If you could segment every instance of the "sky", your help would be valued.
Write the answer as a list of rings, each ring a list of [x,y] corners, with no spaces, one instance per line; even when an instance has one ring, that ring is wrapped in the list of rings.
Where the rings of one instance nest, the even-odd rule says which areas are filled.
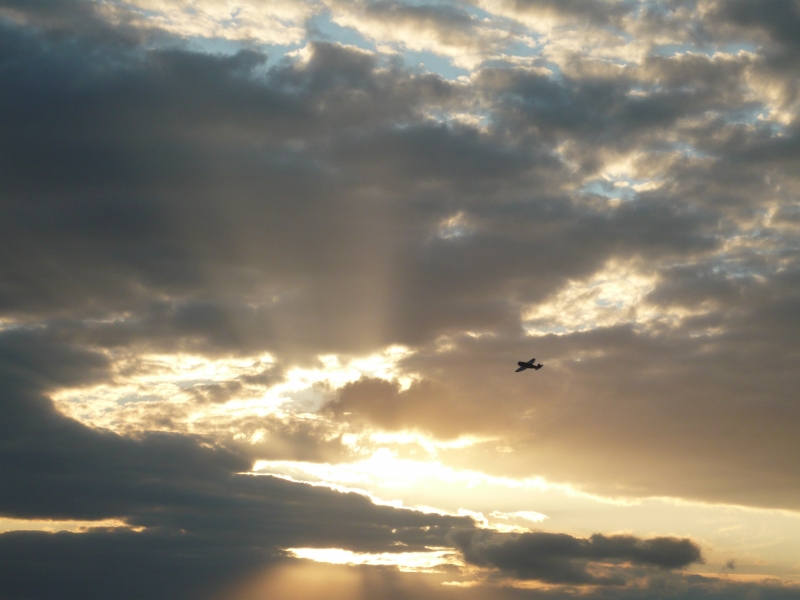
[[[800,36],[800,1],[782,0],[0,0],[0,597],[4,600],[356,600],[424,598],[434,600],[795,600],[800,597]],[[515,374],[517,363],[534,357],[545,368]]]

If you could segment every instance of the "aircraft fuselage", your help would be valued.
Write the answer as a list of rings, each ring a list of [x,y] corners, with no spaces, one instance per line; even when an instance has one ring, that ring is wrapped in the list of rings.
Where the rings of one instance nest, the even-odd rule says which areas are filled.
[[[540,369],[543,365],[541,364],[535,365],[535,358],[529,361],[525,362],[521,361],[518,361],[519,368],[515,372],[520,372],[527,369],[531,369],[536,370]]]

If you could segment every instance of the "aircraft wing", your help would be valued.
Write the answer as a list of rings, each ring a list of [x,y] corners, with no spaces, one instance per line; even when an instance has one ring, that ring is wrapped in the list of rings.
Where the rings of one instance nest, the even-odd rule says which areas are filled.
[[[525,370],[529,367],[523,366],[522,366],[515,370],[515,372],[520,372]]]

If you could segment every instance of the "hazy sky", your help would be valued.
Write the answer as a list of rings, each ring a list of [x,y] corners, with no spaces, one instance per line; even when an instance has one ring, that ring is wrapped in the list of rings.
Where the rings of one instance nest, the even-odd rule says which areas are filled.
[[[425,598],[435,600],[797,600],[800,590],[800,1],[779,0],[0,0],[0,597],[4,600],[357,600]],[[516,362],[536,357],[545,368],[515,374]]]

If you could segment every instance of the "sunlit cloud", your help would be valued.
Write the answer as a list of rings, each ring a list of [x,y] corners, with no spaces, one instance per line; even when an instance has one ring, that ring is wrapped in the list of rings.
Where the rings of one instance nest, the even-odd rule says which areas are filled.
[[[532,511],[517,511],[509,513],[503,513],[496,511],[491,513],[491,516],[500,519],[506,520],[516,518],[520,518],[533,523],[539,523],[548,518],[546,515]]]
[[[642,273],[635,264],[614,263],[595,273],[587,280],[570,282],[552,298],[530,309],[524,316],[530,334],[555,333],[561,335],[578,331],[624,324],[647,326],[657,322],[675,323],[690,313],[686,311],[666,311],[647,306],[643,299],[655,288],[657,280],[656,275]]]
[[[267,44],[289,45],[301,42],[305,36],[304,22],[317,10],[313,3],[300,0],[279,0],[266,3],[249,0],[182,0],[178,2],[158,0],[126,0],[122,5],[134,10],[139,24],[150,27],[157,27],[184,37],[218,38],[239,41],[252,41]]]
[[[400,2],[371,3],[365,2],[342,2],[327,0],[331,13],[331,19],[340,26],[352,28],[375,42],[379,49],[391,51],[392,46],[419,52],[429,52],[449,58],[456,66],[472,69],[485,60],[498,55],[503,48],[514,42],[524,42],[525,38],[507,27],[507,23],[492,17],[481,18],[470,13],[468,7],[455,4],[416,4]]]
[[[438,237],[445,240],[457,239],[469,234],[472,228],[467,217],[466,217],[463,212],[459,212],[454,215],[443,220],[439,225],[437,232]]]
[[[94,529],[113,529],[122,528],[140,531],[144,528],[132,527],[120,519],[106,519],[93,521],[71,520],[18,519],[12,518],[0,518],[0,533],[14,531],[65,532],[82,533]]]
[[[112,379],[99,385],[55,391],[51,396],[64,413],[92,426],[128,432],[158,429],[208,434],[221,430],[229,431],[233,422],[243,417],[308,418],[322,420],[316,413],[332,391],[365,376],[397,381],[404,390],[414,381],[415,375],[398,371],[398,364],[410,351],[402,346],[392,346],[381,352],[361,357],[320,355],[317,367],[295,367],[282,372],[272,355],[266,354],[243,358],[237,357],[210,358],[202,355],[109,354],[112,364]]]

